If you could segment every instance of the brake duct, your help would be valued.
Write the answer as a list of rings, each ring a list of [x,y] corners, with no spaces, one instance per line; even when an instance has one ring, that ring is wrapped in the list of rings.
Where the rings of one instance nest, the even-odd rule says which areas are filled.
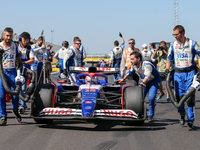
[[[177,108],[181,108],[186,101],[189,101],[191,96],[193,96],[194,92],[195,94],[196,89],[197,88],[195,88],[191,86],[191,87],[180,100],[179,102],[175,99],[174,92],[173,94],[172,90],[170,86],[170,83],[172,79],[172,75],[174,72],[174,70],[172,70],[167,76],[166,80],[166,84],[170,99],[173,105]]]
[[[24,75],[29,74],[31,75],[31,78],[29,86],[28,84],[26,91],[27,89],[27,93],[25,98],[20,92],[20,90],[21,92],[21,88],[23,84],[20,82],[16,82],[16,86],[15,91],[11,90],[11,89],[6,81],[6,79],[3,69],[2,61],[3,57],[4,50],[2,49],[0,49],[0,75],[2,82],[3,85],[5,89],[9,94],[13,95],[17,95],[20,93],[19,98],[20,96],[20,100],[21,99],[25,102],[26,102],[31,98],[29,97],[33,94],[34,90],[35,75],[34,71],[31,70],[26,68],[25,70],[26,70],[24,74]]]

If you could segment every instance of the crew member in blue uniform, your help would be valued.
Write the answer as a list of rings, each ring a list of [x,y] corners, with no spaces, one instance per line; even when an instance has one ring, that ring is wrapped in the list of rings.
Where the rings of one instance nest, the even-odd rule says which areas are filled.
[[[166,66],[165,75],[169,74],[169,69],[172,61],[174,61],[175,72],[174,74],[175,88],[175,92],[177,101],[181,101],[180,100],[183,96],[189,89],[190,88],[193,81],[193,78],[195,74],[195,65],[194,58],[196,54],[200,55],[200,48],[196,41],[190,39],[185,37],[185,30],[183,26],[179,25],[178,25],[174,27],[173,32],[173,36],[175,37],[176,41],[172,42],[169,49],[168,54]],[[194,110],[195,100],[195,96],[192,96],[188,102],[187,103],[187,116],[188,120],[187,127],[188,125],[188,130],[192,130],[193,128],[193,122],[195,121]],[[182,108],[178,109],[178,113],[180,113],[180,124],[183,125],[185,124],[185,110],[184,105]]]
[[[64,72],[63,63],[64,58],[67,53],[69,44],[68,41],[63,41],[62,46],[62,48],[58,50],[54,56],[54,58],[58,59],[58,63],[60,74]]]
[[[36,76],[36,80],[37,84],[38,84],[42,83],[42,79],[43,79],[42,75],[43,63],[38,63],[43,61],[43,54],[45,53],[46,49],[46,47],[43,42],[43,36],[40,36],[37,41],[36,44],[31,45],[31,47],[34,51],[35,58],[33,59],[35,59],[33,64],[31,64],[31,69],[37,74]]]
[[[0,44],[0,47],[5,50],[3,57],[2,64],[3,62],[3,70],[7,81],[6,81],[11,89],[11,90],[15,90],[15,78],[17,74],[16,71],[16,62],[14,61],[20,62],[20,55],[18,51],[18,47],[16,43],[12,42],[13,34],[13,29],[9,27],[8,27],[4,29],[3,36],[3,40]],[[0,125],[6,125],[7,123],[6,100],[6,92],[2,82],[2,80],[0,77]],[[18,111],[18,107],[19,97],[15,95],[11,95],[12,103],[12,108],[16,118],[18,122],[21,122],[21,117]]]
[[[114,46],[115,48],[111,50],[110,60],[109,67],[120,68],[121,61],[123,52],[125,46],[125,42],[123,37],[121,33],[119,33],[120,38],[121,36],[122,43],[119,47],[119,43],[116,39],[116,41],[114,41]],[[117,79],[121,79],[121,77],[120,72],[119,74],[115,74],[114,77],[115,79],[119,78]]]
[[[63,66],[64,70],[64,74],[66,74],[66,76],[69,72],[69,67],[71,66],[78,67],[82,67],[83,65],[83,61],[86,57],[86,52],[83,46],[82,47],[81,39],[80,41],[79,37],[74,37],[74,41],[73,39],[74,44],[68,48],[68,50],[64,57]],[[72,74],[72,77],[75,82],[76,74]]]
[[[18,46],[18,50],[21,55],[21,61],[23,62],[23,66],[29,69],[31,68],[30,65],[34,63],[34,56],[35,58],[34,52],[30,45],[28,43],[30,42],[30,38],[31,38],[29,33],[28,32],[25,32],[21,33],[21,34],[19,38],[19,42],[20,42]],[[27,106],[25,102],[20,99],[19,100],[19,110],[20,114],[24,114],[24,112],[27,108]],[[26,96],[27,81],[22,87],[21,93],[25,98]]]
[[[139,85],[140,85],[143,87],[144,91],[144,97],[149,92],[148,98],[149,104],[149,108],[148,121],[151,122],[153,121],[153,117],[155,113],[154,114],[155,108],[155,101],[157,90],[158,88],[159,90],[160,77],[158,72],[154,65],[149,61],[142,61],[142,57],[141,53],[135,51],[130,54],[130,60],[132,65],[130,70],[127,73],[124,78],[123,78],[118,81],[120,82],[124,81],[127,77],[132,75],[134,74],[138,74],[138,77],[139,75],[141,81],[140,81]]]

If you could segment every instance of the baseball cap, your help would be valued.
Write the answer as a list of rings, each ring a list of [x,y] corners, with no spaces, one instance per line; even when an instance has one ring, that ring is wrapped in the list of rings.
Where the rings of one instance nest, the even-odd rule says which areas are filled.
[[[145,42],[142,46],[142,48],[147,48],[147,44]]]
[[[54,47],[50,44],[48,44],[47,47]]]

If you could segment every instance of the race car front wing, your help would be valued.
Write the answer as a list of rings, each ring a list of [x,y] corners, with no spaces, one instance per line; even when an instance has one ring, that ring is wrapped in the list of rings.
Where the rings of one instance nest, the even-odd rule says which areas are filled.
[[[143,120],[146,118],[139,118],[137,114],[132,110],[124,109],[106,109],[94,110],[93,116],[92,117],[88,116],[82,116],[82,110],[80,109],[61,108],[45,108],[40,112],[39,116],[33,116],[33,118],[40,119],[53,119],[58,120],[71,119],[90,120],[100,119],[107,120],[119,120],[123,121],[138,120]]]

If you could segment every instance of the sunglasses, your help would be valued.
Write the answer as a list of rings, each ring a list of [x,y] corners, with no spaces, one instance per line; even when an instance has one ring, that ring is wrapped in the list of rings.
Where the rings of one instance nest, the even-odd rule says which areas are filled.
[[[76,43],[74,44],[80,45],[83,43]]]
[[[135,44],[135,42],[129,42],[131,43],[127,43],[130,44]]]
[[[180,33],[176,34],[172,34],[172,36],[178,36]]]

